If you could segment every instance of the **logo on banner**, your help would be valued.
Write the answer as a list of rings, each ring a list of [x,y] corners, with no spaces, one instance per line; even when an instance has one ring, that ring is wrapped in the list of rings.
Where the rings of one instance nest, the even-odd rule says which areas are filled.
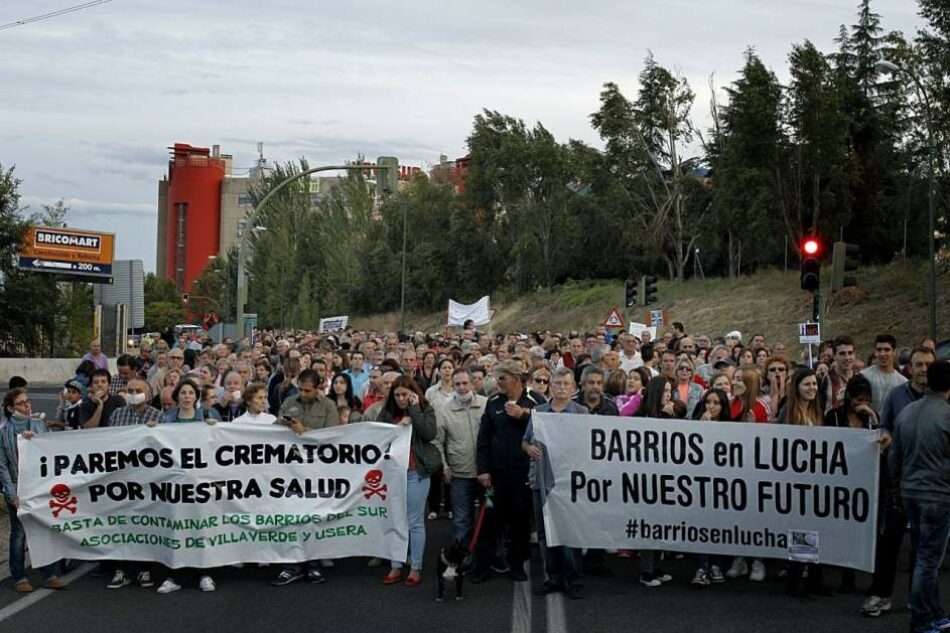
[[[63,510],[67,510],[72,514],[76,514],[78,500],[76,496],[72,496],[70,487],[61,483],[57,483],[50,490],[50,494],[53,498],[49,500],[49,506],[52,512],[53,518],[58,518],[60,514]]]
[[[387,485],[382,483],[383,473],[380,469],[375,469],[367,472],[364,478],[364,483],[362,490],[364,494],[364,498],[368,500],[375,495],[379,496],[381,500],[385,501],[388,489]]]

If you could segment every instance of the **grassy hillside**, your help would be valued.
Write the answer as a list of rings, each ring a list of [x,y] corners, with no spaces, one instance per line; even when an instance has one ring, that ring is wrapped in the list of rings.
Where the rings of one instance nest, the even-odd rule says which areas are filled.
[[[658,283],[658,308],[666,309],[670,320],[682,321],[690,332],[714,335],[737,329],[749,336],[754,332],[763,332],[768,340],[792,343],[797,340],[797,324],[810,318],[812,295],[800,290],[798,269],[786,274],[776,269],[735,279],[718,278],[679,284],[663,281]],[[913,260],[876,267],[865,267],[857,272],[858,285],[844,290],[829,300],[822,332],[825,338],[845,332],[855,336],[861,353],[871,350],[874,335],[879,332],[893,332],[901,346],[917,342],[927,334],[927,273],[925,261]],[[556,288],[552,294],[542,291],[509,300],[501,293],[492,297],[492,305],[496,312],[492,328],[497,332],[524,331],[543,329],[554,331],[591,330],[599,325],[612,307],[623,305],[623,287],[619,281],[572,282]],[[938,338],[950,337],[950,293],[946,292],[949,275],[942,273],[937,278],[937,298]],[[445,316],[444,312],[407,315],[407,327],[413,330],[436,331],[444,326]],[[398,312],[353,319],[354,326],[361,328],[394,329],[398,326]],[[824,288],[830,283],[830,269],[824,269],[822,275]],[[635,320],[643,321],[642,308],[634,312]]]

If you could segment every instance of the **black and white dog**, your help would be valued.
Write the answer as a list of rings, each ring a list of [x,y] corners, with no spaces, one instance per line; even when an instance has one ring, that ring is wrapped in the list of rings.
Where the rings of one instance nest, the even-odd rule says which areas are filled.
[[[445,580],[455,580],[456,600],[462,600],[463,579],[468,567],[469,549],[460,541],[456,540],[450,547],[441,549],[437,567],[438,590],[437,601],[443,601],[445,592]]]

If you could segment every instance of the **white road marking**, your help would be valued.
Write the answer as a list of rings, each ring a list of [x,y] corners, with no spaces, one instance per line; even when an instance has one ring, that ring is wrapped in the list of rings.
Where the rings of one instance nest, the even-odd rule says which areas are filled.
[[[512,624],[511,629],[512,633],[530,633],[532,629],[532,621],[531,600],[532,596],[530,576],[530,567],[526,570],[529,574],[527,582],[513,582]],[[530,561],[525,563],[526,568],[530,565]]]
[[[560,592],[554,592],[546,596],[546,629],[547,633],[567,633],[567,627],[564,600],[564,595]]]
[[[0,610],[0,622],[4,621],[23,610],[60,590],[37,588],[33,593],[27,594],[22,598],[12,603]],[[91,563],[84,563],[62,578],[66,585],[94,569],[95,565]]]

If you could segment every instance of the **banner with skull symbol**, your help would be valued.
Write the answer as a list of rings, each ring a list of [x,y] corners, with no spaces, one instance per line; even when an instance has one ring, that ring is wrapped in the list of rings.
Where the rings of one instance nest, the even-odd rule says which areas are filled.
[[[360,423],[296,435],[285,428],[234,424],[104,428],[74,433],[46,434],[18,442],[20,517],[26,531],[34,566],[46,564],[63,558],[156,561],[172,567],[211,567],[242,562],[277,563],[355,556],[405,560],[408,547],[406,488],[411,428],[378,423]]]

